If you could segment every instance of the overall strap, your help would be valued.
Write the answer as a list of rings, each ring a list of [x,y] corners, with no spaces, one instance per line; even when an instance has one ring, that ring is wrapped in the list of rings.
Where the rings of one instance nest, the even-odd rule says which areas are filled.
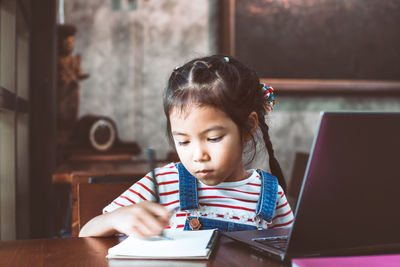
[[[195,177],[190,174],[183,165],[182,163],[179,163],[175,165],[178,170],[179,174],[179,193],[180,209],[182,210],[197,209],[198,207],[197,185],[197,181]]]
[[[257,204],[256,211],[256,215],[269,223],[271,222],[275,212],[276,205],[278,194],[278,183],[276,177],[268,173],[261,170],[256,170],[261,177],[261,181],[262,181],[259,199]]]

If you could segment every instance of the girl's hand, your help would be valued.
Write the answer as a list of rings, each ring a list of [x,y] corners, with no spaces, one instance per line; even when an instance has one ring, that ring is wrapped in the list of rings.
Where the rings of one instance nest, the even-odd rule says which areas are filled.
[[[161,234],[163,229],[168,225],[171,214],[166,208],[159,204],[153,202],[146,201],[136,204],[120,208],[108,214],[109,223],[111,224],[116,231],[127,235],[132,234],[141,237],[146,237]]]

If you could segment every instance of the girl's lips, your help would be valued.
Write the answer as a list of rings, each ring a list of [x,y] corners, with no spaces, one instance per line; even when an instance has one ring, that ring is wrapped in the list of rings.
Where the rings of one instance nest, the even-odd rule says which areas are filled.
[[[198,170],[200,171],[196,171],[196,173],[207,173],[212,171],[210,170]]]
[[[203,177],[208,175],[212,173],[212,170],[198,170],[200,171],[196,171],[196,174],[200,176],[204,176]]]

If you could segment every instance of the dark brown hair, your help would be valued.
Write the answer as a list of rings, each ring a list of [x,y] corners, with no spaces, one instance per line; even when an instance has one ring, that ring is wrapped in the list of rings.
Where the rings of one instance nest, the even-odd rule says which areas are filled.
[[[255,139],[252,130],[252,126],[249,122],[249,116],[253,111],[257,113],[258,117],[258,124],[261,130],[266,147],[269,154],[269,163],[272,174],[276,176],[281,187],[286,191],[286,184],[279,164],[274,154],[274,150],[269,135],[269,128],[265,121],[265,114],[263,93],[258,76],[255,71],[246,66],[234,58],[218,55],[214,55],[192,60],[180,67],[175,69],[170,76],[164,97],[164,111],[167,118],[167,131],[170,141],[172,142],[170,119],[170,113],[173,108],[179,108],[183,110],[188,106],[192,104],[202,105],[215,107],[226,113],[238,127],[242,136],[248,135],[252,136],[253,144],[255,148]]]

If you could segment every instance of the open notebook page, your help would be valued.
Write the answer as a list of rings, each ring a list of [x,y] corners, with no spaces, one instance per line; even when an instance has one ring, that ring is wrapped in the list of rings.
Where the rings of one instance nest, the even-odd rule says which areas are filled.
[[[160,237],[144,238],[145,239],[130,236],[119,244],[109,249],[107,257],[110,258],[138,258],[161,259],[193,259],[197,258],[202,259],[208,258],[212,248],[212,245],[215,241],[215,237],[214,233],[216,230],[187,231],[180,231],[168,230],[164,231],[165,236],[172,239],[158,238]]]

